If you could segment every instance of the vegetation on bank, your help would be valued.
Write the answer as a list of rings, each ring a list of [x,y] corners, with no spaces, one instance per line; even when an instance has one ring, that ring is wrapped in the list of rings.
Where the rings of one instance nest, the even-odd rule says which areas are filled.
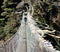
[[[47,30],[56,30],[56,32],[49,35],[47,34],[45,34],[45,37],[44,37],[46,40],[50,41],[54,47],[54,48],[56,48],[57,50],[60,50],[60,38],[58,38],[51,36],[50,35],[54,35],[54,36],[57,36],[60,37],[60,31],[57,28],[59,28],[60,26],[58,26],[59,25],[59,20],[57,20],[58,21],[58,23],[56,22],[54,23],[54,21],[56,21],[56,19],[60,19],[58,16],[59,13],[58,13],[58,9],[57,6],[51,4],[51,3],[46,3],[46,2],[41,1],[38,3],[34,5],[34,13],[33,16],[37,24],[38,27],[43,30],[43,29],[46,30],[46,28],[45,27],[50,26],[47,28]],[[54,24],[56,24],[54,25]],[[55,25],[57,25],[55,26]],[[54,19],[55,19],[55,20]],[[57,24],[58,24],[58,25]],[[57,26],[57,27],[56,27]]]
[[[15,14],[15,9],[17,8],[15,8],[17,4],[17,2],[13,2],[12,0],[4,0],[2,3],[1,8],[0,8],[2,12],[1,11],[0,20],[0,41],[4,41],[3,42],[10,38],[12,36],[16,33],[18,28],[19,28],[20,24],[21,16],[18,14],[19,15]]]

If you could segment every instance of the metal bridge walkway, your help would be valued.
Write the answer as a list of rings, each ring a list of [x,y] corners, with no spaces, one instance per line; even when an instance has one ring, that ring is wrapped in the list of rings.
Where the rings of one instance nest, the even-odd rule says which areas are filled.
[[[35,21],[32,19],[32,17],[29,12],[28,13],[27,12],[23,13],[23,17],[21,22],[21,25],[16,33],[16,34],[11,37],[8,41],[6,41],[4,44],[0,45],[0,52],[60,52],[60,51],[58,51],[53,48],[52,44],[49,42],[43,39],[42,36],[39,35],[38,30],[40,30],[40,32],[41,34],[45,34],[42,32],[42,30],[40,30],[38,27],[35,26],[36,23],[35,23]],[[25,17],[27,18],[27,21],[24,21]],[[27,15],[26,14],[27,14]],[[26,15],[26,16],[25,15]]]

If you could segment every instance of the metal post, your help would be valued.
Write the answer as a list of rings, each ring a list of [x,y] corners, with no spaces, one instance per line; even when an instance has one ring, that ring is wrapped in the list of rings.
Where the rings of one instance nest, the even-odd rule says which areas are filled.
[[[6,44],[5,42],[4,46],[5,52],[7,52],[6,49],[7,42]]]
[[[25,37],[26,43],[25,41],[26,45],[26,52],[27,52],[27,39],[26,28],[27,18],[25,16],[24,20],[25,22]]]

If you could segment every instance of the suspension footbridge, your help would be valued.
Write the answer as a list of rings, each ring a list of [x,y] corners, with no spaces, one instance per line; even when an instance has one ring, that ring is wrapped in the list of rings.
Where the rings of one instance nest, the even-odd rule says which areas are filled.
[[[15,36],[14,34],[11,38],[1,45],[0,46],[0,52],[60,52],[60,51],[57,51],[57,50],[53,48],[52,44],[48,41],[47,41],[42,37],[44,34],[44,32],[42,30],[35,26],[36,23],[35,22],[33,19],[33,18],[30,14],[29,12],[24,12],[22,18],[21,24],[18,30],[15,34]],[[40,33],[40,34],[39,35],[39,33]]]

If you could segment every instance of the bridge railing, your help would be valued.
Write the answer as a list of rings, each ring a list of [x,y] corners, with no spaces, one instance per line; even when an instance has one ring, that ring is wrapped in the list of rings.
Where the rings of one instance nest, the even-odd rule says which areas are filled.
[[[31,17],[33,16],[29,16],[28,21],[28,25],[26,27],[28,32],[27,35],[27,52],[60,52],[60,51],[58,51],[55,49],[51,43],[52,42],[50,42],[46,40],[41,36],[40,35],[40,34],[36,31],[41,29],[35,29],[38,28],[34,25],[34,23],[35,25],[34,20],[33,21]],[[43,33],[41,32],[40,30],[41,34]],[[29,22],[29,20],[30,20],[30,21]],[[27,27],[28,27],[28,28],[27,29]]]
[[[27,35],[27,52],[59,52],[55,49],[54,48],[52,45],[51,42],[45,40],[38,34],[30,32],[32,31],[30,30]],[[28,27],[28,29],[29,29],[29,28]]]
[[[17,42],[19,38],[19,36],[17,32],[15,35],[14,35],[4,43],[1,45],[0,46],[0,52],[15,52],[18,44]]]

